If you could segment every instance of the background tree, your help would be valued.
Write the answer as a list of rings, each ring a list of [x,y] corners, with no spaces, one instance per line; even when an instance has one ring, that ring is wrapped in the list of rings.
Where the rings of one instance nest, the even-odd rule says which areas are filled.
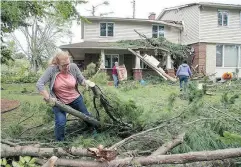
[[[32,18],[28,23],[32,25],[31,27],[23,27],[19,28],[20,32],[22,33],[27,44],[26,48],[23,45],[17,38],[15,34],[13,32],[12,35],[13,39],[17,42],[17,44],[28,58],[29,62],[30,62],[32,71],[36,72],[47,63],[44,63],[48,60],[51,55],[53,55],[57,48],[57,42],[61,40],[61,37],[66,36],[71,36],[71,32],[69,31],[71,23],[67,22],[61,23],[61,20],[51,16],[47,18],[49,19],[44,19],[44,20],[40,22],[36,17]]]
[[[8,60],[12,59],[11,55],[11,51],[7,48],[6,42],[4,38],[7,34],[12,32],[20,27],[26,27],[31,25],[26,21],[31,17],[35,17],[40,21],[50,16],[54,16],[62,19],[63,23],[64,21],[73,20],[78,20],[83,19],[77,11],[75,7],[79,4],[84,3],[86,2],[82,0],[75,1],[71,0],[73,1],[1,1],[1,43],[2,41],[1,50],[1,63],[7,63]]]
[[[103,2],[96,5],[92,5],[92,9],[86,10],[89,11],[90,11],[92,16],[96,16],[96,11],[99,7],[104,6],[108,6],[109,4],[109,2],[107,1],[103,1]],[[105,16],[109,14],[112,14],[114,12],[106,12],[104,13],[100,13],[100,16]]]

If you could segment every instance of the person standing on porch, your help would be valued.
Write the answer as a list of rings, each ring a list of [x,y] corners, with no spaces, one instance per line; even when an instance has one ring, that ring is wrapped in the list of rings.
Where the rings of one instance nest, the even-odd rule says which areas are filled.
[[[183,88],[182,84],[184,81],[184,91],[186,91],[186,89],[189,77],[191,77],[192,74],[190,69],[189,65],[188,65],[186,60],[183,61],[183,62],[179,67],[177,71],[176,75],[179,79],[180,83],[180,90],[181,92]]]
[[[115,62],[115,64],[112,69],[112,74],[114,82],[114,85],[117,89],[119,82],[118,77],[118,73],[117,69],[119,65],[118,62]]]

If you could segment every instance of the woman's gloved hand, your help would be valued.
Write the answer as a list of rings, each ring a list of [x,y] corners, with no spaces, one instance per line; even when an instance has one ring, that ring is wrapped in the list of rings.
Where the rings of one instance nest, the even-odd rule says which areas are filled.
[[[49,97],[48,99],[44,98],[45,102],[46,100],[47,105],[51,106],[51,107],[55,106],[55,104],[57,100],[56,98]]]
[[[89,87],[94,87],[95,85],[95,83],[89,80],[85,80],[85,84],[87,91]]]

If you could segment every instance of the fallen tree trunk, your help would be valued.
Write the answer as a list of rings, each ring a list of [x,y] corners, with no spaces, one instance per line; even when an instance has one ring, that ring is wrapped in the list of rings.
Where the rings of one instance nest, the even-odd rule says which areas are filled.
[[[118,159],[108,162],[104,162],[84,161],[78,160],[62,159],[58,159],[56,163],[56,165],[66,166],[77,167],[104,167],[108,166],[109,167],[124,166],[128,166],[132,164],[138,164],[144,166],[156,164],[181,164],[200,161],[206,161],[221,160],[229,158],[232,158],[241,157],[241,148],[233,148],[229,149],[225,149],[221,150],[210,151],[192,152],[183,154],[163,155],[156,156],[140,157],[135,158],[131,157],[130,158]]]
[[[70,155],[79,156],[93,156],[93,154],[86,149],[73,147],[68,149],[58,148],[38,148],[31,146],[19,146],[13,147],[3,146],[2,144],[1,151],[1,157],[21,156],[25,156],[42,157],[50,157],[54,155],[59,156],[66,156]]]
[[[44,167],[54,167],[55,164],[58,158],[59,157],[53,156],[46,162],[46,163],[41,166]]]
[[[84,114],[79,111],[76,110],[71,107],[64,104],[58,101],[56,101],[55,105],[60,108],[64,111],[83,120],[89,123],[98,127],[100,126],[100,122],[95,119]]]
[[[163,145],[151,154],[151,156],[164,155],[173,148],[178,145],[182,143],[183,141],[183,139],[185,135],[185,133],[183,133],[179,135],[173,140],[163,144]]]

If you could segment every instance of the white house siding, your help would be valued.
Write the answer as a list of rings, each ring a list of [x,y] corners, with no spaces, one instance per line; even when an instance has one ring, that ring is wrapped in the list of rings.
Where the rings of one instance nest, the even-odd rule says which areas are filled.
[[[152,37],[152,23],[131,22],[117,21],[113,22],[114,24],[114,36],[112,37],[101,37],[100,34],[100,23],[103,22],[112,22],[110,21],[106,21],[102,20],[104,21],[91,21],[91,23],[85,23],[84,28],[84,40],[87,41],[111,42],[112,42],[120,40],[129,40],[140,39],[140,37],[134,30],[134,29],[138,31],[138,32],[147,36],[148,37]],[[164,26],[164,35],[169,41],[177,43],[180,39],[179,30],[176,28],[168,26]]]
[[[216,73],[216,78],[221,78],[222,74],[226,72],[235,72],[236,70],[236,68],[224,67],[216,67],[216,44],[212,44],[208,43],[210,44],[206,44],[206,73],[209,74]],[[241,64],[240,62],[239,69],[239,77],[241,77]],[[239,51],[239,61],[241,58],[241,51]]]
[[[217,8],[204,7],[201,11],[200,14],[200,42],[224,43],[229,44],[227,43],[236,44],[241,44],[241,31],[240,14],[240,10],[233,10],[229,9],[229,15],[228,26],[218,26],[218,19]],[[226,9],[221,9],[224,10]]]
[[[90,21],[93,23],[87,24],[89,23],[85,23],[84,31],[85,33],[84,40],[88,41],[92,41],[92,40],[96,41],[105,42],[109,42],[121,40],[126,40],[137,39],[141,38],[139,36],[134,30],[135,29],[140,33],[144,34],[148,37],[151,37],[152,33],[151,25],[147,23],[140,23],[120,22],[114,22],[114,36],[112,37],[101,37],[100,34],[100,23],[103,22],[109,22],[111,21],[106,21],[102,20],[104,21]]]
[[[215,72],[216,68],[216,44],[206,44],[206,73],[209,74],[213,74]]]
[[[193,5],[195,6],[192,6],[184,8],[180,8],[179,10],[175,9],[174,10],[166,11],[165,13],[160,20],[168,20],[179,21],[183,21],[183,25],[184,29],[181,34],[181,40],[182,44],[190,44],[199,42],[199,26],[200,10],[198,5]]]
[[[178,29],[173,27],[168,26],[164,26],[164,32],[165,30],[164,34],[165,38],[169,41],[175,43],[181,43],[181,37],[180,32],[182,31]]]

